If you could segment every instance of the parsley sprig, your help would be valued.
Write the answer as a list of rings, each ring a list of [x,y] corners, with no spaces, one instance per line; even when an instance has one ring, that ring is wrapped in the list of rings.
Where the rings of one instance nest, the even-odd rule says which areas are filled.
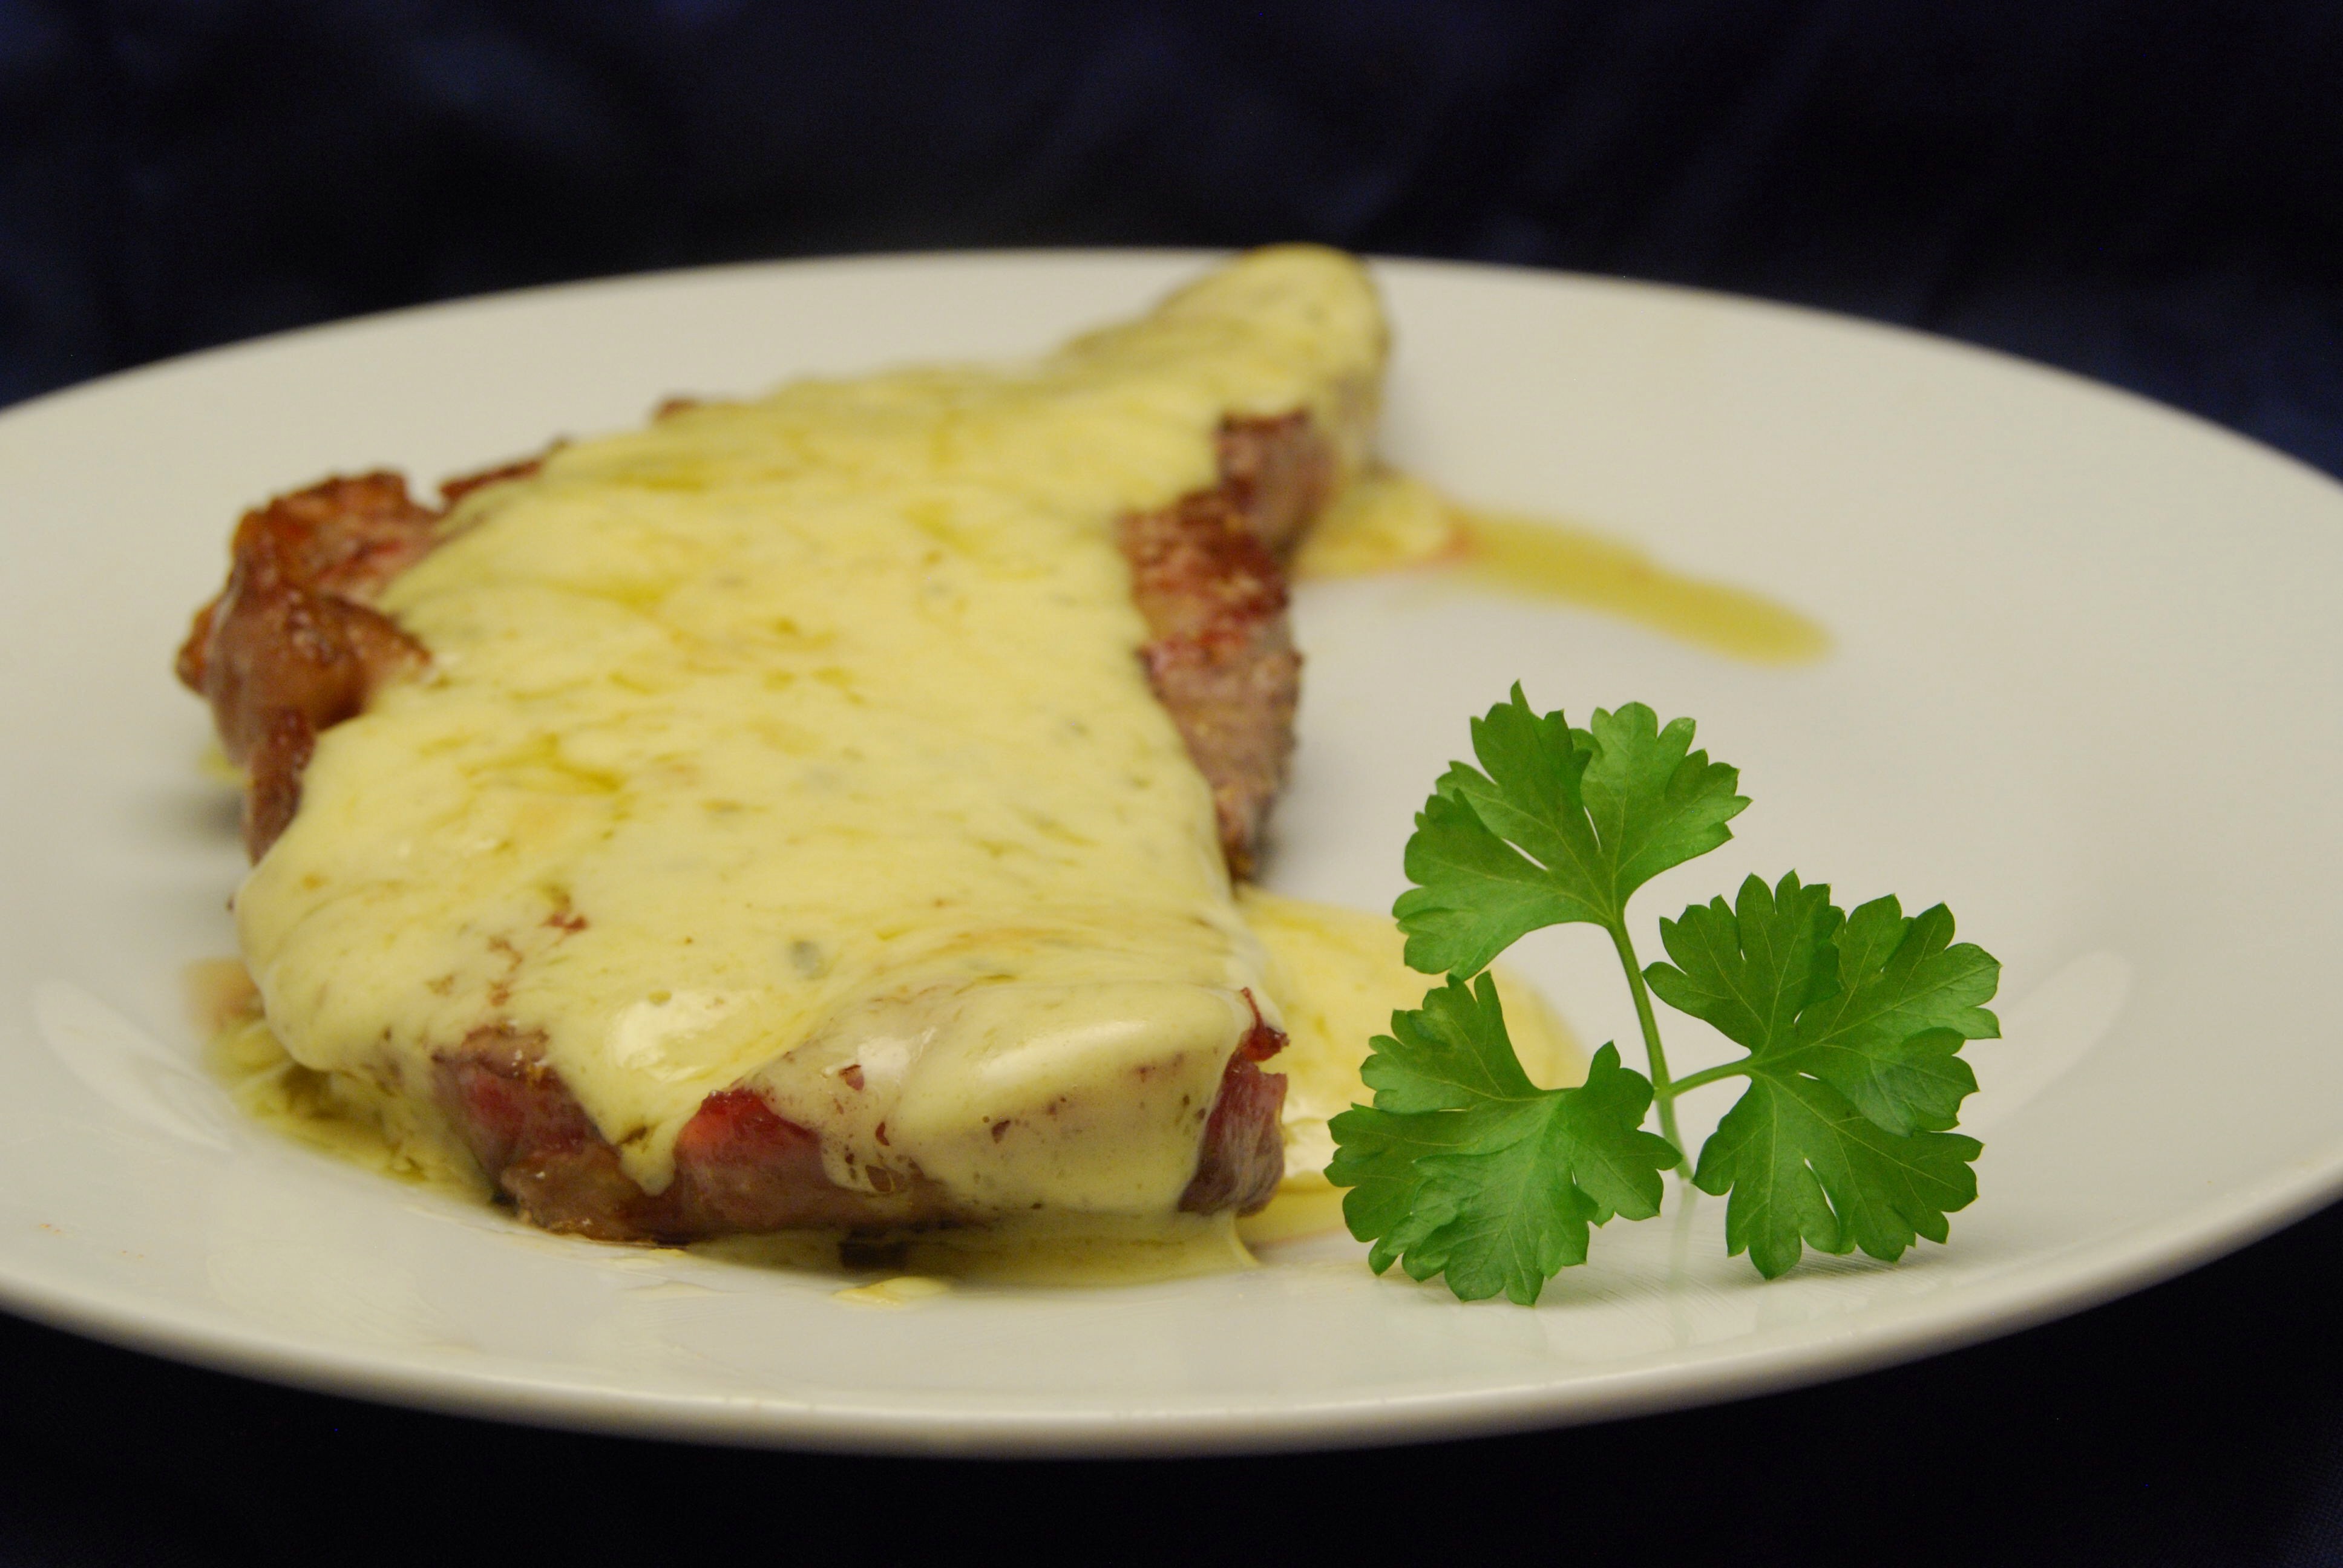
[[[1574,729],[1562,713],[1534,714],[1517,684],[1510,699],[1471,724],[1476,767],[1452,763],[1417,818],[1403,864],[1413,886],[1394,905],[1411,968],[1447,979],[1417,1010],[1397,1012],[1362,1068],[1374,1101],[1336,1116],[1330,1180],[1346,1189],[1344,1217],[1379,1273],[1396,1262],[1419,1281],[1440,1275],[1461,1299],[1503,1294],[1529,1305],[1561,1269],[1587,1260],[1591,1227],[1659,1212],[1664,1171],[1686,1165],[1674,1109],[1678,1095],[1735,1077],[1747,1082],[1688,1172],[1699,1190],[1727,1198],[1726,1246],[1772,1279],[1795,1265],[1805,1248],[1895,1260],[1919,1237],[1946,1241],[1948,1215],[1974,1200],[1978,1141],[1950,1131],[1976,1078],[1958,1052],[1967,1040],[1994,1037],[1998,963],[1975,944],[1953,943],[1954,919],[1941,904],[1907,918],[1892,896],[1842,911],[1825,885],[1747,878],[1730,906],[1721,897],[1659,924],[1669,962],[1640,965],[1626,920],[1628,899],[1654,876],[1727,842],[1730,820],[1747,806],[1735,769],[1693,749],[1694,724],[1631,703]],[[1613,940],[1636,1008],[1650,1077],[1625,1067],[1606,1042],[1579,1086],[1541,1091],[1520,1069],[1486,966],[1528,931],[1573,921],[1601,926]],[[1679,1080],[1670,1079],[1652,999],[1709,1023],[1747,1054]]]

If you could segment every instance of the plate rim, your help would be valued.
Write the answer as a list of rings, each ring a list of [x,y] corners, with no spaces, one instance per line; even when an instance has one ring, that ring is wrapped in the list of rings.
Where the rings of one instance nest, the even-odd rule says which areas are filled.
[[[1540,1387],[1376,1394],[1348,1400],[1136,1410],[929,1410],[833,1406],[745,1392],[738,1395],[600,1389],[503,1370],[455,1371],[382,1353],[315,1343],[301,1336],[229,1328],[186,1312],[142,1311],[125,1292],[65,1289],[0,1259],[0,1309],[126,1350],[305,1392],[452,1416],[618,1437],[871,1456],[1027,1459],[1194,1457],[1365,1449],[1589,1425],[1749,1399],[1858,1376],[2006,1337],[2138,1292],[2252,1244],[2343,1196],[2343,1135],[2318,1154],[2317,1181],[2261,1181],[2243,1206],[2209,1201],[2173,1221],[2132,1226],[2065,1254],[2058,1271],[2020,1268],[1950,1292],[1973,1306],[1950,1325],[1941,1322],[1943,1296],[1921,1296],[1851,1319],[1822,1319],[1794,1336],[1749,1350],[1720,1342],[1695,1357],[1656,1368],[1631,1362]],[[1437,1290],[1391,1275],[1387,1288]],[[1512,1310],[1480,1302],[1459,1310]]]

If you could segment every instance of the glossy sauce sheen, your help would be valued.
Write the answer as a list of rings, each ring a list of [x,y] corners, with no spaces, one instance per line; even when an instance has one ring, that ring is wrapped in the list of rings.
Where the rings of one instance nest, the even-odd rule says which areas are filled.
[[[273,1031],[300,1063],[425,1102],[432,1058],[491,1025],[531,1036],[643,1188],[671,1181],[675,1136],[709,1094],[745,1081],[822,1141],[826,1173],[841,1186],[885,1192],[918,1175],[945,1187],[960,1214],[1171,1215],[1193,1171],[1202,1121],[1256,1001],[1275,1019],[1264,951],[1238,913],[1217,844],[1212,798],[1134,657],[1146,637],[1111,531],[1115,518],[1213,484],[1220,420],[1307,409],[1356,467],[1384,350],[1382,318],[1363,271],[1333,253],[1294,247],[1244,257],[1141,318],[1021,368],[926,370],[789,387],[758,402],[695,407],[642,432],[564,447],[535,476],[478,491],[450,517],[447,542],[390,585],[379,606],[432,651],[432,669],[320,737],[297,814],[237,895],[238,930]]]
[[[1610,614],[1730,657],[1762,664],[1805,664],[1826,656],[1831,643],[1825,628],[1793,608],[1745,589],[1674,571],[1632,543],[1553,519],[1476,508],[1454,501],[1418,479],[1386,467],[1364,473],[1334,504],[1297,556],[1295,574],[1306,579],[1350,577],[1415,568],[1434,570],[1472,587],[1524,598],[1572,604]]]

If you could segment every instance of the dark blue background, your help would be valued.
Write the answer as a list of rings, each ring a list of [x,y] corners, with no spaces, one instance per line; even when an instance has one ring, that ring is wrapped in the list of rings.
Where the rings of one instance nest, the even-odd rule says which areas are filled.
[[[1319,239],[1363,250],[1531,263],[1685,282],[1843,309],[1970,338],[2136,387],[2343,473],[2343,9],[2326,4],[1884,3],[964,5],[143,3],[50,5],[0,3],[0,402],[202,346],[351,313],[548,280],[734,258],[911,247]],[[870,1554],[1081,1552],[1115,1560],[1302,1554],[1313,1543],[1443,1560],[1865,1562],[2308,1563],[2343,1561],[2343,1211],[2332,1211],[2183,1281],[2072,1321],[1910,1368],[1723,1409],[1554,1434],[1366,1454],[1173,1464],[948,1466],[699,1451],[532,1432],[357,1405],[191,1372],[0,1319],[0,1562],[147,1563],[403,1551],[529,1559],[807,1553],[835,1530]]]
[[[2063,364],[2201,411],[2336,470],[2343,453],[2343,8],[2304,1],[2261,5],[2057,0],[1392,4],[789,5],[705,0],[622,5],[265,0],[65,5],[0,5],[0,398],[304,321],[530,283],[720,259],[910,247],[1119,243],[1239,244],[1302,236],[1362,249],[1609,271],[1787,298],[1920,326]]]

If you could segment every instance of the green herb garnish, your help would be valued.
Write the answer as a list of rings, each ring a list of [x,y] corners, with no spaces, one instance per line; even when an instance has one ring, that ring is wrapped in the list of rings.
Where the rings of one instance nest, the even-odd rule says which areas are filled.
[[[1842,912],[1824,885],[1747,879],[1730,906],[1721,897],[1659,924],[1669,962],[1640,966],[1625,919],[1628,898],[1654,875],[1719,847],[1743,808],[1735,769],[1692,749],[1694,725],[1632,703],[1574,729],[1561,713],[1535,715],[1519,688],[1471,728],[1477,767],[1453,764],[1419,815],[1403,861],[1413,886],[1395,904],[1411,968],[1448,978],[1416,1010],[1397,1012],[1362,1069],[1375,1102],[1336,1116],[1330,1181],[1346,1189],[1344,1217],[1379,1273],[1396,1261],[1419,1281],[1440,1273],[1458,1297],[1534,1302],[1548,1279],[1588,1256],[1590,1227],[1658,1212],[1664,1171],[1684,1165],[1673,1103],[1680,1094],[1736,1076],[1749,1086],[1701,1150],[1691,1182],[1727,1200],[1727,1245],[1771,1279],[1795,1266],[1805,1247],[1894,1260],[1920,1237],[1944,1241],[1948,1214],[1973,1201],[1978,1141],[1949,1131],[1976,1079],[1957,1053],[1967,1040],[1994,1037],[1998,963],[1974,944],[1953,944],[1953,917],[1940,905],[1908,919],[1892,897]],[[1602,926],[1616,950],[1636,1008],[1651,1077],[1624,1067],[1606,1043],[1579,1087],[1540,1091],[1522,1072],[1485,967],[1528,931],[1574,921]],[[1652,998],[1709,1023],[1748,1054],[1677,1081],[1669,1079]]]

